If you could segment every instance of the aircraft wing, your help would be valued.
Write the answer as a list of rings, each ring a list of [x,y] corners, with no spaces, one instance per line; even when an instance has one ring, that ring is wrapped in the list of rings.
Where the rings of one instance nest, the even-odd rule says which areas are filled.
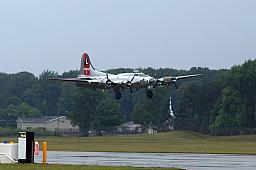
[[[71,82],[76,83],[77,86],[92,88],[104,88],[104,87],[100,82],[99,84],[99,80],[82,79],[76,78],[50,78],[47,80],[58,81]]]
[[[84,79],[72,78],[49,78],[48,80],[58,81],[62,81],[75,82],[85,82],[89,83],[88,80]]]
[[[133,83],[133,86],[137,88],[147,88],[155,85],[157,79],[155,79],[151,77],[150,79],[145,79],[147,80],[144,79]]]
[[[112,87],[120,87],[124,89],[129,88],[138,88],[136,89],[140,88],[144,88],[148,87],[148,83],[144,82],[133,82],[127,83],[127,81],[120,80],[122,81],[111,81],[111,83],[110,83]]]
[[[202,76],[202,74],[195,74],[193,75],[178,76],[174,78],[176,78],[176,80],[190,78],[195,77]]]
[[[192,75],[188,75],[180,76],[173,77],[171,76],[163,77],[159,79],[158,78],[159,84],[160,85],[174,85],[178,90],[178,87],[176,83],[177,80],[181,80],[183,79],[195,77],[202,76],[202,74],[196,74]]]
[[[82,87],[95,88],[99,88],[104,89],[108,86],[106,84],[101,82],[101,80],[82,79],[78,78],[50,78],[47,80],[57,81],[72,82],[76,84],[78,86]],[[113,81],[109,84],[111,84],[111,86],[116,87],[128,88],[129,86],[125,83],[127,82],[119,81]],[[132,82],[130,86],[130,87],[135,88],[144,88],[148,87],[148,83],[140,82]]]
[[[133,82],[131,85],[132,88],[138,89],[142,88],[146,88],[150,85],[148,83],[140,82]]]

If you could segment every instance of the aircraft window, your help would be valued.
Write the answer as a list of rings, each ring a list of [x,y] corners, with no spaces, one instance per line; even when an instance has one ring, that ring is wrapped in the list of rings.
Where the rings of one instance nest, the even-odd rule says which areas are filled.
[[[139,77],[146,77],[146,75],[142,73],[141,74],[140,72]]]
[[[138,74],[133,74],[136,76],[138,76]]]

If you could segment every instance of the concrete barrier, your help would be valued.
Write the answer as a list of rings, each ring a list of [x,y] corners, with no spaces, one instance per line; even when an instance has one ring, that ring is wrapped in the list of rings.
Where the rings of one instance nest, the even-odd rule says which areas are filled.
[[[0,162],[5,162],[7,160],[16,161],[18,160],[18,144],[16,143],[0,143],[0,151],[1,155]]]
[[[0,163],[8,163],[6,164],[18,163],[18,161],[16,161],[10,157],[6,154],[4,153],[0,153]]]

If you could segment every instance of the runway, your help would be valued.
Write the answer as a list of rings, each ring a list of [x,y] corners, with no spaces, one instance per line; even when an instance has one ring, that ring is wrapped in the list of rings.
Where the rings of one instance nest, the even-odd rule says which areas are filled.
[[[51,151],[47,151],[47,162],[50,164],[65,164],[88,165],[115,166],[123,166],[146,167],[175,167],[182,168],[190,170],[242,170],[256,170],[256,155],[249,155],[215,154],[209,154],[171,153],[127,153],[105,152],[69,152]],[[35,157],[35,163],[42,163],[42,152],[40,152],[40,155]]]

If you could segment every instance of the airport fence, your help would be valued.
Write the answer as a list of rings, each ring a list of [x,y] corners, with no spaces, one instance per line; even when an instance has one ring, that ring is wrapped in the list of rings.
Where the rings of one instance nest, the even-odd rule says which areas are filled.
[[[54,134],[57,136],[81,136],[81,134],[79,130],[80,129],[64,129],[56,128]]]

